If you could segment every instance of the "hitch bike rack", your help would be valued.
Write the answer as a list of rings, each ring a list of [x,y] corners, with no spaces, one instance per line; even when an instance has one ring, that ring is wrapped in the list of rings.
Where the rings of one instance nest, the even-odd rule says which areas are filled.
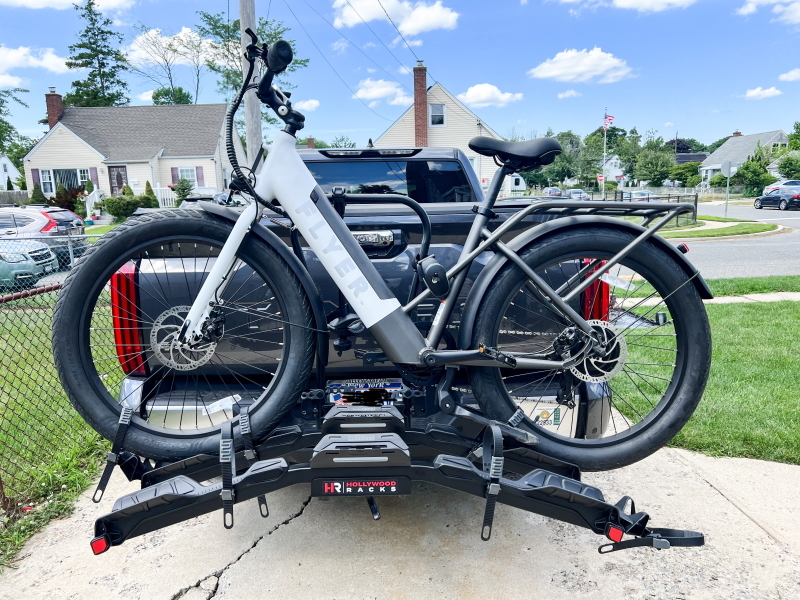
[[[590,529],[610,540],[597,549],[603,553],[641,546],[662,549],[704,545],[704,535],[695,531],[648,527],[649,514],[636,511],[633,500],[626,495],[615,504],[608,503],[599,489],[581,482],[579,468],[536,451],[536,437],[507,423],[493,422],[468,406],[457,404],[446,414],[438,410],[434,389],[422,391],[403,388],[400,401],[388,406],[325,405],[326,390],[304,392],[302,401],[275,431],[255,446],[250,438],[247,409],[240,413],[236,439],[229,423],[222,427],[220,455],[201,455],[159,466],[117,448],[108,458],[110,467],[118,463],[129,479],[141,479],[143,489],[117,499],[110,513],[97,519],[91,549],[97,555],[130,539],[222,508],[225,528],[232,528],[234,505],[258,496],[261,516],[269,515],[265,494],[293,485],[310,484],[312,497],[366,497],[374,520],[381,518],[375,496],[410,494],[413,482],[429,482],[487,499],[480,535],[484,541],[490,540],[496,502]],[[221,482],[202,484],[221,475]]]

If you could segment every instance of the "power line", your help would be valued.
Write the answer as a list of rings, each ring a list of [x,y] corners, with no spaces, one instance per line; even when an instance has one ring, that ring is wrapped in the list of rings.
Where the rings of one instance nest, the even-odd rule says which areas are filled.
[[[412,91],[388,71],[362,50],[348,38],[342,34],[339,30],[305,0],[302,1],[324,21],[336,31],[338,35],[344,39],[367,58],[383,71],[392,79],[398,83],[408,91]],[[405,67],[401,62],[401,66]]]
[[[355,97],[367,108],[376,115],[381,118],[388,121],[392,121],[392,120],[378,113],[373,109],[361,98],[355,92],[333,66],[322,51],[321,51],[290,6],[286,0],[284,0],[284,3],[311,42],[328,65],[341,81],[353,95]]]
[[[359,18],[367,27],[373,34],[376,39],[380,42],[393,58],[397,61],[400,66],[405,68],[405,66],[382,40],[369,25],[368,23],[353,6],[350,2],[350,0],[346,0],[347,3]]]
[[[394,27],[403,41],[414,56],[417,61],[421,60],[416,56],[416,54],[403,36],[399,29],[392,19],[380,0],[377,0],[390,22]]]

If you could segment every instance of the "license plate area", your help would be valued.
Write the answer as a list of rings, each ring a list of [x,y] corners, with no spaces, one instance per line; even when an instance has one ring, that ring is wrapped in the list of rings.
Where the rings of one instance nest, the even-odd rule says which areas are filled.
[[[312,480],[311,491],[311,496],[346,496],[350,497],[361,496],[388,495],[403,495],[411,493],[411,482],[409,478],[401,476],[384,477],[374,476],[375,477],[352,478],[320,478]]]

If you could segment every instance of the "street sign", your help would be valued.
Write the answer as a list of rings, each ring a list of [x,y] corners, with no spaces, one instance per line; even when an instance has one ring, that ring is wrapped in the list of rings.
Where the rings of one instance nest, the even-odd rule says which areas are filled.
[[[615,178],[617,182],[619,182],[623,180],[624,176],[622,175],[616,175]]]
[[[598,175],[597,177],[597,181],[599,182],[603,182],[604,180],[604,176],[602,175]]]
[[[721,164],[721,171],[724,176],[729,177],[731,176],[732,166],[731,161],[727,161]]]

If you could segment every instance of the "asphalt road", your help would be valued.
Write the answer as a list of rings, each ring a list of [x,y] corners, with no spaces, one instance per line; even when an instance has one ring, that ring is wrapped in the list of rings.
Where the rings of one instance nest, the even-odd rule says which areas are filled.
[[[756,220],[780,225],[794,229],[790,232],[767,236],[743,239],[702,241],[689,241],[690,252],[687,256],[698,268],[705,278],[722,278],[788,275],[800,275],[800,211],[783,211],[768,209],[755,210],[752,206],[729,205],[727,217]],[[724,206],[701,204],[698,209],[699,215],[724,216]]]

